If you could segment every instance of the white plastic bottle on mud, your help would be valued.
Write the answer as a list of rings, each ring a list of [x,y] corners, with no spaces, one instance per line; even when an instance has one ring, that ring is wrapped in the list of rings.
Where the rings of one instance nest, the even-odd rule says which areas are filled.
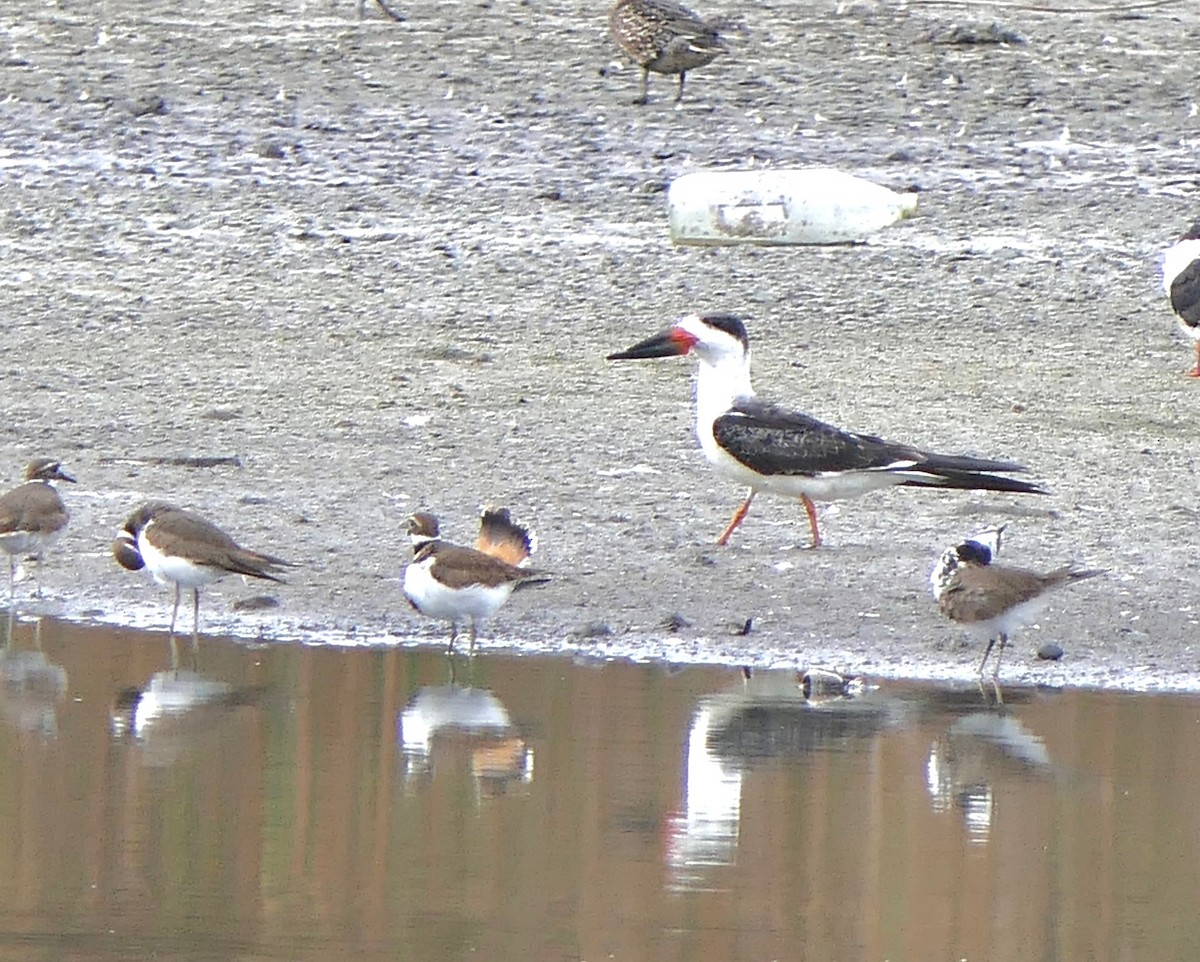
[[[669,226],[672,242],[687,245],[726,245],[744,243],[768,245],[848,243],[861,240],[896,221],[912,216],[917,206],[917,193],[898,193],[867,180],[830,168],[806,168],[741,171],[696,171],[673,180],[668,191]]]

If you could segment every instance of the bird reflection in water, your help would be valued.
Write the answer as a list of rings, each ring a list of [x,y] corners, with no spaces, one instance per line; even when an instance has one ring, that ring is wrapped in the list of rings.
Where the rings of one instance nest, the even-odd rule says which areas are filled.
[[[1042,739],[1029,732],[1015,717],[1003,711],[975,711],[958,718],[931,745],[926,764],[926,784],[934,812],[960,811],[969,841],[983,846],[989,840],[995,815],[997,785],[1016,779],[1052,777],[1054,771],[1050,755]]]
[[[196,667],[196,651],[193,647],[193,669],[180,668],[174,637],[169,639],[172,668],[151,675],[144,686],[124,688],[117,694],[110,716],[110,729],[114,739],[134,743],[141,749],[143,763],[153,766],[170,766],[190,750],[216,735],[239,710],[260,703],[266,690],[265,686],[238,686],[204,675]]]
[[[755,768],[795,761],[813,752],[870,737],[900,722],[897,702],[876,697],[876,690],[855,678],[825,669],[813,668],[803,672],[743,672],[743,682],[735,688],[699,699],[687,735],[685,780],[682,809],[669,819],[666,857],[672,888],[698,890],[708,887],[707,874],[713,867],[735,864],[740,828],[743,779]]]
[[[19,731],[33,733],[45,738],[54,738],[58,732],[58,705],[65,695],[68,684],[67,672],[62,666],[50,662],[41,648],[42,617],[37,617],[33,627],[33,650],[23,650],[14,646],[15,608],[10,607],[5,618],[3,644],[0,648],[0,715],[8,725]]]
[[[534,754],[499,698],[491,690],[460,685],[452,678],[449,684],[419,688],[397,718],[397,739],[405,764],[405,777],[409,779],[434,775],[439,765],[456,765],[464,752],[468,755],[470,770],[480,798],[504,794],[512,785],[526,785],[532,780]]]

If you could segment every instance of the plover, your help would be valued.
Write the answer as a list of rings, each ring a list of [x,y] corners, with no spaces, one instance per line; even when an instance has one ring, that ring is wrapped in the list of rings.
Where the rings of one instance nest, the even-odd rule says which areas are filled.
[[[1030,624],[1044,608],[1048,600],[1046,595],[1055,589],[1104,574],[1103,569],[1082,569],[1069,564],[1044,574],[1021,568],[993,563],[999,552],[1001,536],[1005,526],[990,528],[943,552],[930,575],[932,591],[942,613],[956,623],[963,624],[987,635],[987,645],[977,672],[982,676],[995,642],[1000,641],[993,667],[993,679],[997,678],[1004,649],[1010,636],[1017,628]]]
[[[609,360],[654,358],[694,353],[700,362],[696,393],[696,430],[703,453],[722,476],[749,487],[749,493],[716,543],[724,546],[747,513],[758,491],[799,499],[807,512],[814,548],[822,543],[813,499],[837,500],[896,485],[1044,494],[1039,486],[999,474],[1023,472],[1027,468],[1012,462],[933,453],[831,426],[803,413],[757,399],[751,384],[749,339],[743,322],[735,315],[688,315],[677,320],[673,326],[623,351],[608,355]]]
[[[24,472],[24,483],[0,496],[0,548],[9,556],[10,598],[15,594],[15,571],[19,557],[34,556],[41,565],[46,548],[61,536],[69,521],[69,511],[55,487],[57,481],[75,482],[74,478],[63,471],[60,461],[52,458],[36,458],[27,465]],[[40,597],[41,589],[35,575],[35,592]]]
[[[1197,220],[1180,240],[1164,252],[1162,264],[1162,281],[1164,289],[1178,318],[1180,327],[1195,343],[1195,367],[1186,373],[1188,377],[1200,378],[1200,220]]]
[[[175,596],[169,633],[173,638],[182,588],[191,589],[193,601],[193,639],[198,635],[199,595],[202,587],[230,574],[282,582],[279,572],[292,565],[284,559],[242,548],[225,532],[197,513],[160,501],[150,501],[137,508],[128,518],[111,547],[115,561],[128,570],[148,569],[159,584],[174,584]]]
[[[674,0],[617,0],[609,13],[609,28],[614,41],[642,70],[640,96],[633,102],[644,105],[648,98],[648,76],[650,71],[666,75],[679,74],[679,82],[676,103],[682,100],[687,71],[706,65],[728,49],[720,37],[719,29],[723,22],[721,18],[702,18]]]
[[[412,541],[414,556],[403,573],[403,591],[410,604],[421,614],[450,622],[448,653],[453,653],[459,622],[470,620],[470,654],[474,652],[479,627],[499,609],[516,589],[550,580],[547,575],[525,567],[536,546],[536,541],[527,529],[513,520],[508,509],[489,509],[483,511],[478,539],[474,548],[453,544],[441,539],[438,519],[426,511],[417,512],[406,518],[406,529]]]

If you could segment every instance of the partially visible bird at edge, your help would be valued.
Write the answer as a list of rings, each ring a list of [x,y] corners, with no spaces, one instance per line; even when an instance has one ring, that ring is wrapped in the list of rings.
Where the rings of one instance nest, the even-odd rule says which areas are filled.
[[[1164,291],[1168,296],[1181,328],[1195,343],[1195,366],[1185,375],[1200,379],[1200,220],[1197,220],[1183,236],[1163,253],[1162,278]]]
[[[69,522],[69,512],[55,487],[57,480],[74,483],[75,479],[66,473],[57,459],[43,457],[31,461],[24,470],[24,483],[0,496],[0,547],[9,557],[10,598],[14,595],[15,575],[18,557],[31,554],[41,566],[46,548],[60,537]],[[35,574],[35,592],[40,598],[41,588]]]

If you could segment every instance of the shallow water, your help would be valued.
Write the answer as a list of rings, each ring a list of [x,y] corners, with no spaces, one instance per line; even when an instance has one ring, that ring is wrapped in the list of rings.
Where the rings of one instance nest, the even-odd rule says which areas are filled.
[[[797,647],[858,670],[939,679],[971,667],[928,593],[927,572],[944,547],[989,524],[1012,521],[1011,563],[1046,570],[1072,560],[1112,575],[1057,597],[1042,625],[1019,639],[1025,653],[1053,641],[1068,654],[1052,667],[1011,652],[1006,677],[1094,686],[1200,690],[1192,646],[1200,620],[1200,560],[1182,531],[1194,529],[1194,384],[1177,374],[1191,359],[1156,277],[1155,256],[1196,218],[1198,4],[1094,15],[1004,7],[1001,24],[1026,42],[969,42],[993,14],[967,5],[695,0],[696,7],[746,23],[732,55],[691,76],[682,110],[673,109],[670,80],[656,77],[645,109],[630,105],[638,77],[606,35],[604,3],[451,0],[406,4],[404,24],[343,0],[57,1],[0,8],[0,161],[4,406],[12,430],[0,439],[0,476],[7,488],[31,456],[61,456],[80,483],[67,493],[72,523],[47,566],[48,614],[161,628],[164,592],[115,567],[106,547],[136,504],[160,497],[202,512],[247,546],[300,562],[273,611],[239,611],[207,592],[202,624],[215,633],[389,645],[442,633],[410,612],[397,587],[407,513],[434,510],[453,539],[470,540],[479,505],[506,504],[539,532],[538,564],[556,580],[506,608],[490,628],[496,644],[636,656],[774,665]],[[761,395],[847,428],[929,448],[1020,461],[1054,494],[1041,500],[902,490],[820,507],[828,551],[808,553],[802,515],[789,503],[762,498],[726,553],[711,546],[744,494],[714,476],[695,446],[686,363],[621,367],[602,360],[690,310],[736,311],[750,326]],[[897,189],[921,188],[920,214],[859,247],[676,249],[667,237],[666,185],[692,170],[833,166]]]
[[[17,620],[0,664],[0,751],[5,777],[0,783],[0,958],[203,958],[634,959],[1188,958],[1200,949],[1198,837],[1193,798],[1200,782],[1200,698],[1010,688],[1000,706],[991,692],[887,683],[851,699],[805,701],[789,671],[743,678],[730,670],[485,655],[453,666],[436,650],[341,649],[287,645],[252,647],[211,638],[172,654],[163,635]]]

